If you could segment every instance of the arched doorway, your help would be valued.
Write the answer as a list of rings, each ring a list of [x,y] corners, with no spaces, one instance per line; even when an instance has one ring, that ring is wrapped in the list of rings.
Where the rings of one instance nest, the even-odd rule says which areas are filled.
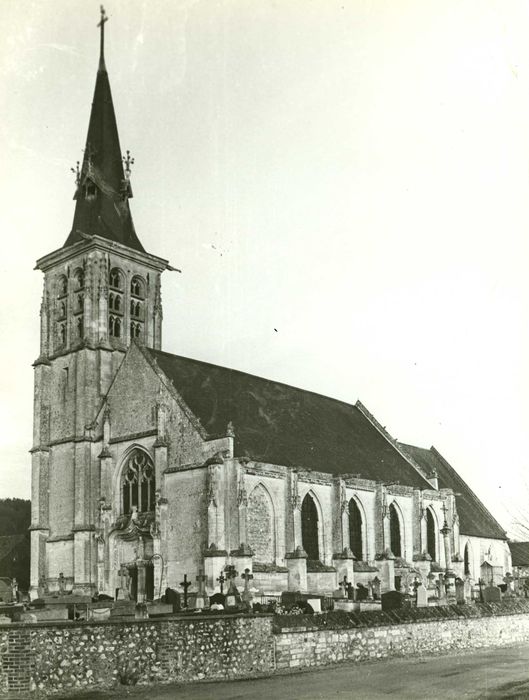
[[[360,510],[354,498],[349,501],[349,545],[356,559],[359,561],[363,560],[362,531],[362,518]]]
[[[319,531],[318,512],[314,501],[309,493],[303,499],[301,511],[302,531],[302,544],[303,548],[307,554],[309,560],[319,561]]]
[[[433,561],[437,561],[436,533],[435,520],[430,508],[426,508],[426,519],[427,541],[427,552],[430,556]]]
[[[395,557],[402,557],[401,537],[400,520],[395,505],[392,503],[389,508],[390,528],[390,548]]]

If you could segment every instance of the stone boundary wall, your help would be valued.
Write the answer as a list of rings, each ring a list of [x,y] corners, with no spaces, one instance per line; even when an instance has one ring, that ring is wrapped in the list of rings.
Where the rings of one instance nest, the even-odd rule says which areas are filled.
[[[529,641],[529,614],[515,614],[498,616],[422,621],[391,625],[340,630],[304,629],[300,627],[293,629],[284,628],[276,637],[276,669],[289,669],[315,667],[345,661],[366,661],[392,657],[417,656],[506,645]]]
[[[123,622],[13,624],[0,628],[0,694],[19,691],[43,691],[49,694],[75,688],[100,687],[181,681],[230,679],[273,672],[275,666],[271,615],[249,616],[216,616]]]
[[[124,622],[11,624],[0,628],[0,694],[35,691],[52,694],[75,688],[105,688],[123,685],[205,680],[221,680],[272,674],[277,671],[322,666],[343,661],[367,661],[390,657],[423,655],[504,645],[529,641],[529,613],[472,618],[440,619],[340,629],[297,627],[274,628],[272,615],[185,617]]]

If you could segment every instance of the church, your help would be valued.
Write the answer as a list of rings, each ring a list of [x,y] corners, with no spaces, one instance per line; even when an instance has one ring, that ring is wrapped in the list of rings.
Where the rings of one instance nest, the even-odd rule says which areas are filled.
[[[63,246],[36,261],[44,279],[40,319],[40,353],[34,364],[35,379],[32,466],[31,595],[36,598],[39,588],[114,596],[126,575],[132,597],[139,601],[157,599],[167,586],[178,590],[182,579],[204,582],[207,593],[215,591],[224,568],[232,564],[240,576],[247,568],[253,575],[253,586],[264,594],[293,590],[329,596],[343,580],[367,583],[377,576],[385,591],[409,585],[410,577],[447,576],[500,583],[512,567],[506,533],[457,472],[435,448],[426,449],[397,442],[360,402],[352,405],[308,391],[162,350],[161,274],[170,268],[169,261],[146,252],[135,230],[128,201],[132,198],[130,154],[122,155],[104,53],[105,14],[101,10],[100,55],[82,165],[77,168],[73,224]]]

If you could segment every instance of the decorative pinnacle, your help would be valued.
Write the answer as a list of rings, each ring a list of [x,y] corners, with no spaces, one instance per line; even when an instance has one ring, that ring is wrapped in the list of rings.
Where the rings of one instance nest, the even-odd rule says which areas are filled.
[[[130,152],[128,149],[126,152],[126,156],[123,156],[122,158],[125,168],[124,173],[126,181],[130,179],[131,171],[131,167],[134,163],[134,158],[131,157]]]
[[[78,160],[76,163],[76,167],[74,168],[70,168],[71,172],[74,173],[75,177],[75,181],[76,187],[79,187],[81,179],[80,163]]]
[[[101,16],[100,21],[97,25],[97,27],[100,27],[100,55],[99,70],[102,71],[106,70],[105,66],[104,57],[104,24],[108,21],[108,17],[106,15],[104,7],[101,4],[100,8],[100,12]]]

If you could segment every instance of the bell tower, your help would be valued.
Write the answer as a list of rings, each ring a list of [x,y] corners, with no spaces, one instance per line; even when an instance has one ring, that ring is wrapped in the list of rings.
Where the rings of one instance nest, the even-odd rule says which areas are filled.
[[[93,452],[95,416],[130,343],[134,341],[156,349],[161,349],[162,315],[160,274],[169,267],[167,260],[146,253],[135,231],[129,205],[132,196],[131,171],[134,161],[129,152],[122,156],[104,53],[105,12],[101,7],[99,63],[83,159],[75,168],[75,209],[72,228],[62,248],[39,259],[35,267],[45,273],[40,318],[40,354],[35,363],[34,422],[32,456],[31,584],[33,595],[44,580],[51,589],[61,573],[77,591],[94,592],[94,547],[93,536],[97,505],[99,463]]]

